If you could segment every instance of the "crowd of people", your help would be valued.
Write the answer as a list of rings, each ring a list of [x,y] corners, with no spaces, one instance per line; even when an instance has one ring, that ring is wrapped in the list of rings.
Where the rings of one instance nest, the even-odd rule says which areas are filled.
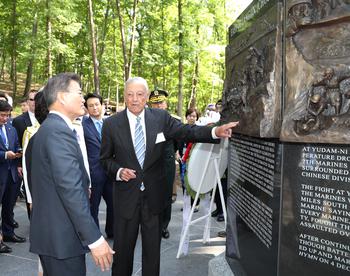
[[[158,89],[149,93],[147,81],[140,77],[132,78],[125,82],[124,90],[125,110],[105,118],[103,100],[100,95],[90,93],[83,97],[79,76],[72,73],[61,73],[49,79],[46,85],[38,91],[31,90],[25,102],[20,102],[23,114],[11,119],[12,108],[5,95],[0,95],[0,189],[1,217],[0,253],[11,253],[10,242],[26,242],[25,238],[15,234],[14,230],[19,227],[14,218],[13,209],[23,180],[30,223],[30,251],[39,256],[39,275],[86,275],[85,254],[90,251],[96,264],[103,271],[112,267],[112,275],[132,275],[134,251],[139,231],[142,239],[142,275],[159,275],[161,238],[169,238],[168,226],[171,218],[171,204],[176,198],[176,189],[174,189],[175,159],[180,160],[182,172],[187,145],[194,142],[217,143],[219,138],[230,137],[232,129],[239,123],[233,122],[219,126],[198,126],[193,123],[199,118],[196,109],[189,109],[186,114],[187,125],[167,112],[166,91]],[[101,230],[98,216],[100,203],[103,197],[107,208],[104,234]],[[113,250],[105,239],[113,239]]]

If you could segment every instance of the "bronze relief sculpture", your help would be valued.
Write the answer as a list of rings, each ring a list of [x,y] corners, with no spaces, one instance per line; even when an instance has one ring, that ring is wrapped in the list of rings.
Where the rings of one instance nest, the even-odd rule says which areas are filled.
[[[281,134],[281,139],[285,141],[304,142],[337,143],[349,143],[350,128],[350,88],[350,0],[293,0],[287,1],[286,10],[286,64],[285,73],[286,77],[285,94],[285,108]]]
[[[279,137],[281,122],[281,97],[282,51],[282,26],[281,22],[282,8],[281,4],[276,1],[264,1],[270,5],[266,8],[266,12],[261,16],[252,24],[241,22],[242,25],[248,26],[243,32],[230,38],[230,43],[226,49],[226,76],[223,97],[223,108],[222,116],[224,120],[239,120],[240,124],[235,130],[235,132],[256,137]],[[238,29],[231,26],[232,29]],[[259,11],[258,8],[254,11]]]

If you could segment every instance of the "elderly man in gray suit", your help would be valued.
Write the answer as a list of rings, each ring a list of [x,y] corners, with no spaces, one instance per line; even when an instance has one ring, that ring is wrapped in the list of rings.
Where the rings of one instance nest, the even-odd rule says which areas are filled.
[[[44,94],[50,113],[33,138],[32,154],[33,160],[31,169],[32,181],[32,215],[30,229],[30,251],[39,255],[45,275],[56,276],[86,276],[85,254],[89,248],[96,263],[102,270],[109,269],[111,264],[113,251],[103,237],[100,232],[90,213],[89,198],[89,178],[84,166],[83,157],[78,142],[78,138],[72,124],[73,120],[84,114],[84,100],[82,96],[79,77],[75,74],[69,73],[63,73],[50,78],[44,89]]]

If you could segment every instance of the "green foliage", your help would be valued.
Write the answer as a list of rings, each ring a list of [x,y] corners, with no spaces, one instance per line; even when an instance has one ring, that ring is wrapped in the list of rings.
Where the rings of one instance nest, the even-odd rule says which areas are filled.
[[[178,43],[178,0],[139,0],[137,12],[137,21],[132,72],[132,76],[140,75],[148,80],[150,89],[163,88],[169,91],[170,95],[169,102],[170,109],[173,113],[176,109],[178,86],[178,59],[180,50],[184,57],[184,98],[183,109],[186,110],[191,92],[196,58],[198,54],[199,62],[199,77],[197,87],[197,108],[202,111],[210,101],[215,101],[221,97],[223,86],[227,27],[233,22],[232,7],[233,0],[183,0],[183,22],[184,46],[179,50]],[[87,0],[17,0],[16,23],[14,27],[17,44],[17,73],[26,73],[28,63],[33,54],[31,49],[33,44],[35,49],[34,56],[33,80],[40,84],[46,83],[48,70],[47,49],[49,43],[46,31],[47,15],[51,18],[52,32],[51,39],[53,68],[54,74],[64,71],[71,71],[79,73],[82,77],[83,88],[85,92],[93,91],[93,71]],[[108,96],[115,101],[117,86],[121,92],[123,88],[123,60],[121,46],[121,38],[115,0],[93,1],[94,17],[97,41],[97,54],[100,58],[99,63],[101,92],[104,97]],[[4,55],[4,69],[8,72],[11,65],[11,51],[13,0],[0,0],[0,66]],[[129,0],[120,1],[125,29],[125,35],[128,47],[131,34],[131,24],[133,1]],[[36,13],[38,17],[38,32],[35,40],[32,36],[33,21]],[[108,4],[108,16],[105,17]],[[49,9],[45,6],[49,1]],[[103,55],[99,54],[103,47]],[[231,14],[226,14],[229,9]],[[122,100],[122,92],[119,99]]]

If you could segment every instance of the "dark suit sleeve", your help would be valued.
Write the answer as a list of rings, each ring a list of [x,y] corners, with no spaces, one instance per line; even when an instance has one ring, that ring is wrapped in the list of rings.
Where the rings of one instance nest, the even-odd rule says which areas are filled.
[[[212,128],[211,126],[198,126],[194,125],[184,124],[179,121],[166,112],[165,135],[166,137],[171,139],[189,142],[213,143],[219,143],[221,139],[213,139],[211,134]]]
[[[16,154],[19,150],[20,146],[20,144],[17,133],[16,133],[15,129],[12,130],[14,130],[13,134],[14,132],[14,140],[15,138],[14,147],[14,151]],[[22,165],[22,158],[16,158],[15,161],[17,166],[21,167]]]
[[[98,240],[101,236],[101,234],[91,215],[90,211],[88,195],[87,191],[88,187],[83,181],[84,177],[82,169],[79,162],[78,156],[82,157],[79,151],[78,145],[71,134],[66,132],[57,132],[50,136],[47,142],[47,153],[48,161],[51,165],[51,171],[56,191],[79,237],[83,245],[86,246]]]
[[[115,158],[115,150],[113,144],[113,140],[111,122],[110,120],[106,120],[104,124],[103,123],[102,134],[102,140],[101,145],[100,158],[102,165],[106,171],[109,176],[114,180],[116,179],[116,174],[121,167],[116,161]]]
[[[19,142],[19,143],[22,147],[22,142],[23,136],[25,129],[26,128],[23,119],[19,117],[13,119],[12,124],[13,126],[16,130]]]

